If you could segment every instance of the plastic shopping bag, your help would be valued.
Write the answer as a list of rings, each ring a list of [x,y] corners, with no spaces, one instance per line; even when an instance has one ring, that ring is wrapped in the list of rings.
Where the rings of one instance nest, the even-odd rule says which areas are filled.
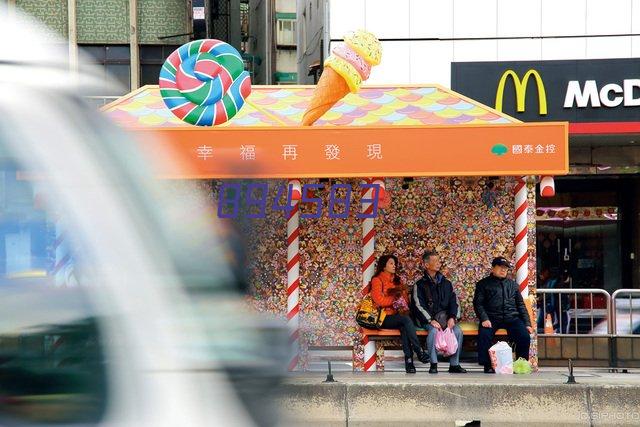
[[[448,328],[446,328],[443,334],[446,342],[447,342],[447,349],[446,353],[442,354],[446,357],[450,356],[454,354],[455,354],[458,348],[458,343],[454,333],[453,333],[452,329]]]
[[[491,361],[492,366],[497,374],[513,374],[513,355],[511,347],[505,342],[500,341],[489,349],[489,354]]]
[[[457,340],[453,332],[449,327],[444,330],[438,330],[436,334],[436,351],[445,357],[448,357],[456,353],[458,346]]]
[[[447,346],[448,344],[444,334],[444,331],[440,329],[439,328],[436,332],[435,343],[436,350],[438,354],[442,354],[444,355],[447,351]]]
[[[532,369],[531,365],[528,361],[521,357],[514,361],[513,364],[513,370],[514,374],[530,374],[532,373]]]

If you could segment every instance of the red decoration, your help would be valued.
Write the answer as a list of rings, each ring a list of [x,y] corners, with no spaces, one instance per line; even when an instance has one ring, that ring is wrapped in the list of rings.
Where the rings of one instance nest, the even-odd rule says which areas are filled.
[[[388,209],[390,207],[391,201],[391,197],[389,193],[385,189],[381,188],[380,189],[378,200],[378,208],[384,209]]]
[[[551,197],[555,196],[555,185],[553,177],[549,176],[544,176],[541,181],[540,184],[540,188],[541,196],[544,197]]]

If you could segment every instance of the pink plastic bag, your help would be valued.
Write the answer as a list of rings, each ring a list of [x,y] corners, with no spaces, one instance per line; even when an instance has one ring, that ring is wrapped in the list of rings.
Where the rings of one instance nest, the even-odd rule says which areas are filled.
[[[451,356],[457,352],[458,346],[457,340],[453,332],[449,327],[444,330],[438,330],[436,333],[435,344],[437,352],[445,357]]]

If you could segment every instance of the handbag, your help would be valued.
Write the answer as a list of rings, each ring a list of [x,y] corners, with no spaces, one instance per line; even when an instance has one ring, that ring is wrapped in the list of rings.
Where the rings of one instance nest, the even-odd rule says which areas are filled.
[[[369,329],[380,329],[381,326],[386,316],[386,312],[384,309],[377,307],[369,293],[363,299],[358,309],[356,316],[356,321],[361,327]]]
[[[447,328],[448,324],[448,317],[445,309],[434,314],[432,321],[433,320],[434,320],[438,322],[443,330]]]

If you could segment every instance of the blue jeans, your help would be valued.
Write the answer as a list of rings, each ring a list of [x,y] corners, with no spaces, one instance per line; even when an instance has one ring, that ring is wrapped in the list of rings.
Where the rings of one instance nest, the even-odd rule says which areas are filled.
[[[430,359],[431,363],[437,363],[438,359],[435,343],[437,329],[430,324],[425,328],[428,332],[426,343],[426,350],[430,355]],[[449,359],[450,366],[455,366],[459,365],[459,357],[462,349],[463,339],[463,333],[457,324],[453,327],[453,332],[457,340],[458,344],[458,348],[455,354],[451,355]]]

